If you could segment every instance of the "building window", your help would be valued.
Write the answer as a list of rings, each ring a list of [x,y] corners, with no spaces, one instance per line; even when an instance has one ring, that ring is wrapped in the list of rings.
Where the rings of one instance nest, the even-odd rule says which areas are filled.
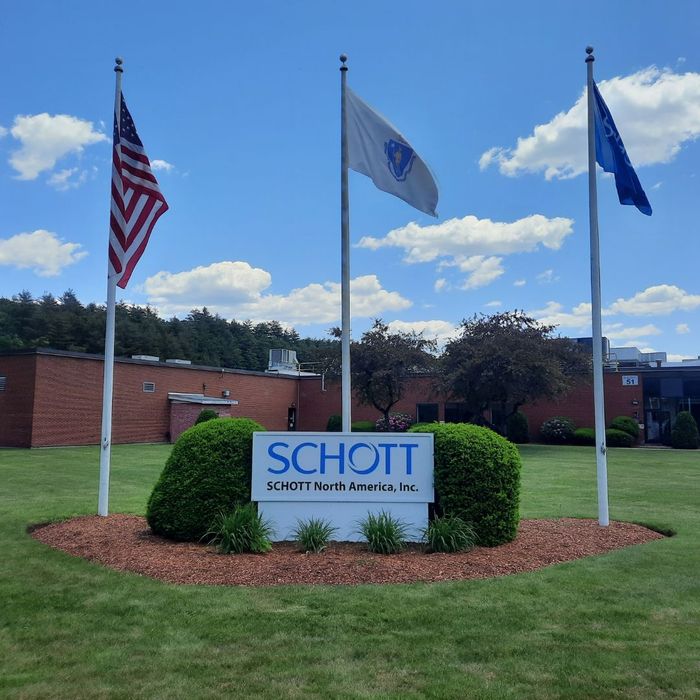
[[[445,405],[445,423],[457,423],[468,422],[471,416],[471,414],[467,407],[466,403],[448,402]]]
[[[416,405],[416,421],[419,423],[426,423],[437,422],[439,419],[439,407],[437,403],[420,403]]]
[[[155,391],[155,383],[153,382],[143,382],[143,392],[148,393],[154,393]]]
[[[0,375],[0,391],[5,391],[6,387],[6,376]]]

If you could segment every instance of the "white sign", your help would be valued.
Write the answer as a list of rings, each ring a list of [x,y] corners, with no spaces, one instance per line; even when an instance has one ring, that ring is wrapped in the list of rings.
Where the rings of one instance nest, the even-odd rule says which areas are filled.
[[[316,517],[327,519],[339,529],[334,539],[357,539],[357,524],[370,512],[388,511],[419,531],[427,525],[427,504],[434,501],[433,476],[433,435],[429,433],[352,433],[254,432],[251,500],[258,502],[261,513],[273,521],[277,536],[288,537],[298,521]]]
[[[638,375],[622,375],[622,386],[638,386],[639,380]]]

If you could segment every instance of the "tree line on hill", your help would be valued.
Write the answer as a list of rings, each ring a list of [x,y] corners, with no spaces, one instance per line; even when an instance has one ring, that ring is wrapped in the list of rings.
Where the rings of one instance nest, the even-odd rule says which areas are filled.
[[[339,344],[337,340],[301,338],[295,330],[286,328],[276,321],[260,323],[228,321],[204,308],[192,310],[184,319],[172,318],[168,320],[160,318],[152,308],[119,303],[116,307],[115,356],[148,355],[191,360],[195,364],[261,371],[267,369],[269,350],[275,348],[296,350],[298,358],[304,362],[315,362],[333,354],[333,347]],[[105,306],[92,303],[83,306],[71,289],[57,297],[47,294],[35,299],[29,292],[23,291],[11,298],[0,298],[0,351],[6,350],[48,347],[59,350],[103,354],[106,316]]]

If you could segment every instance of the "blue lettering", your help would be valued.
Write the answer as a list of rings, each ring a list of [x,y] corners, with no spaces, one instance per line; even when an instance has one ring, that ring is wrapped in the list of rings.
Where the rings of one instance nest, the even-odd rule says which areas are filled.
[[[318,469],[312,469],[308,470],[303,468],[299,463],[298,457],[300,452],[303,448],[310,447],[315,449],[319,448],[317,444],[310,442],[304,442],[296,446],[292,452],[292,464],[295,470],[302,474],[311,474],[315,473]]]
[[[271,458],[280,461],[284,466],[280,469],[274,469],[270,466],[267,471],[274,474],[283,474],[288,470],[290,465],[289,461],[286,457],[275,452],[274,448],[278,446],[287,448],[289,447],[288,443],[282,442],[276,442],[269,445],[268,450],[268,454]]]
[[[358,443],[353,445],[348,452],[348,460],[352,471],[358,474],[368,474],[374,471],[379,463],[380,458],[379,455],[379,451],[373,446],[366,443]],[[359,469],[355,467],[354,460],[353,458],[356,451],[361,448],[365,448],[373,452],[374,456],[374,460],[372,464],[365,469]]]
[[[412,456],[411,451],[419,446],[415,443],[403,443],[398,446],[405,448],[406,454],[406,474],[411,476],[412,472]]]
[[[379,443],[377,447],[384,448],[385,452],[384,454],[385,466],[385,474],[390,476],[391,470],[391,449],[399,445],[395,443]]]
[[[345,474],[344,467],[345,447],[344,443],[339,443],[339,450],[338,454],[329,454],[326,452],[327,444],[323,441],[320,445],[320,466],[319,470],[320,474],[326,474],[326,460],[338,460],[338,474]]]

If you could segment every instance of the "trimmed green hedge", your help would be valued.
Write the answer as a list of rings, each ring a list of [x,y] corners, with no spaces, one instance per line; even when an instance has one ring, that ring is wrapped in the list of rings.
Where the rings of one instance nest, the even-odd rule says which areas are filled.
[[[203,409],[199,414],[194,424],[195,425],[205,422],[209,420],[213,420],[219,418],[218,414],[215,410],[211,409]]]
[[[639,437],[639,432],[640,434],[639,426],[636,420],[628,416],[618,416],[611,421],[609,428],[623,431],[631,435],[635,442]]]
[[[469,424],[420,424],[411,428],[408,432],[431,432],[434,436],[435,467],[434,478],[436,496],[435,511],[439,516],[448,515],[455,516],[472,525],[481,546],[495,546],[515,539],[519,520],[519,499],[521,460],[517,448],[510,442],[487,428]]]
[[[516,411],[508,416],[506,420],[506,435],[511,442],[521,444],[529,442],[529,429],[527,417],[523,413]]]
[[[627,432],[613,428],[609,428],[605,432],[607,447],[632,447],[635,441],[635,439]]]
[[[677,416],[671,435],[671,443],[673,448],[680,449],[697,449],[700,443],[698,428],[696,421],[690,412],[686,411],[680,411]]]
[[[592,428],[577,428],[574,432],[571,442],[576,445],[589,446],[595,446],[595,430]]]
[[[174,446],[163,471],[150,496],[146,513],[147,521],[154,533],[173,539],[195,541],[204,536],[220,513],[232,511],[237,506],[250,502],[253,432],[265,430],[262,426],[247,418],[218,418],[194,426],[182,433]]]
[[[351,423],[351,432],[375,432],[375,422],[368,420],[359,420]]]

